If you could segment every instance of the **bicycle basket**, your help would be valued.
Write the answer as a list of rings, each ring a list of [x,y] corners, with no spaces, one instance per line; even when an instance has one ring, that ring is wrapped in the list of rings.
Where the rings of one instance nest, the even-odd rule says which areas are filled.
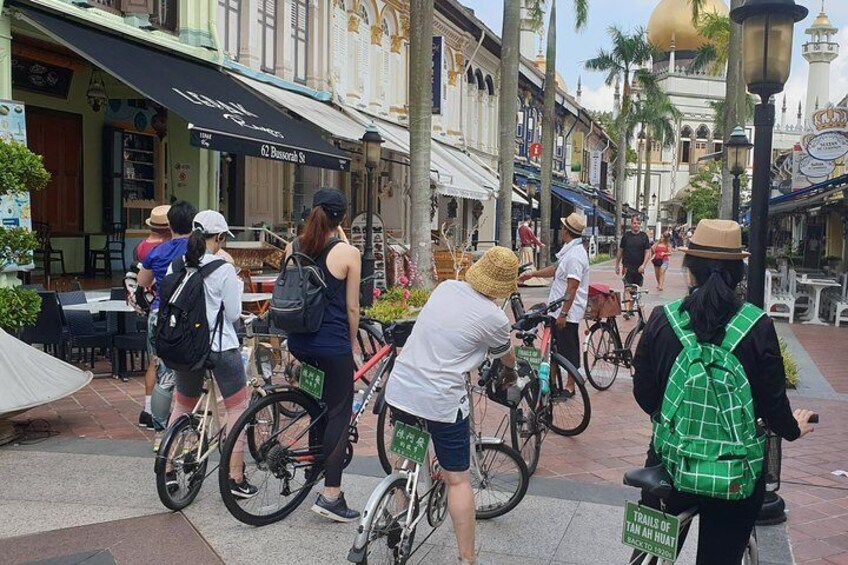
[[[599,288],[594,285],[590,285],[588,301],[587,307],[584,319],[595,320],[619,316],[622,313],[620,292],[608,289],[604,290]]]
[[[782,456],[782,440],[779,436],[769,430],[766,435],[765,456],[763,472],[767,492],[776,492],[780,487],[781,464]]]

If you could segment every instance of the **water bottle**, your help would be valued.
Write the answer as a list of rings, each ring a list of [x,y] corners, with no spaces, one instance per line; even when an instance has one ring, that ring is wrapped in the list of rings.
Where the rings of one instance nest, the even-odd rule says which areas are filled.
[[[543,361],[540,365],[538,373],[541,394],[546,395],[550,394],[550,365],[548,361]]]
[[[354,414],[358,413],[362,406],[364,402],[365,398],[365,390],[358,390],[354,396],[352,408]]]

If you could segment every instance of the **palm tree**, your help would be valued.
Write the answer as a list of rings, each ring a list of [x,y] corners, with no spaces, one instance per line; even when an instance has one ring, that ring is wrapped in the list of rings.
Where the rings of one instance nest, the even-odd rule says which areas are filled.
[[[504,9],[500,71],[499,116],[499,160],[500,182],[498,201],[498,233],[499,245],[512,248],[511,208],[512,210],[512,189],[514,178],[515,141],[517,122],[517,104],[520,51],[521,0],[504,0]],[[432,8],[433,2],[429,0],[429,4]]]
[[[585,66],[588,70],[606,73],[605,83],[610,87],[616,80],[620,80],[623,86],[621,109],[617,122],[619,150],[617,154],[615,181],[616,215],[616,236],[619,241],[622,235],[622,220],[624,191],[626,180],[626,149],[629,145],[630,133],[628,126],[631,118],[632,106],[631,101],[633,80],[638,80],[643,90],[656,88],[656,83],[648,70],[641,68],[651,61],[654,50],[646,38],[644,29],[640,28],[631,33],[626,33],[616,27],[610,27],[608,31],[612,44],[612,49],[600,49],[595,58],[586,61]]]
[[[698,58],[701,64],[712,61],[714,69],[721,71],[726,63],[727,72],[725,100],[731,102],[724,104],[723,123],[732,127],[745,124],[747,90],[743,81],[741,52],[742,46],[742,31],[741,26],[730,21],[729,17],[703,12],[706,0],[690,0],[693,21],[701,35],[708,39],[708,44],[701,49]],[[719,217],[723,219],[732,219],[732,176],[727,167],[726,159],[723,155],[722,182],[722,192]],[[742,5],[744,0],[731,0],[731,11]]]
[[[557,89],[556,70],[556,44],[557,40],[556,19],[556,0],[551,0],[545,62],[545,73],[542,126],[541,198],[540,203],[542,242],[547,246],[551,246],[551,192],[556,124],[556,93]],[[574,0],[575,22],[575,30],[578,31],[584,27],[587,21],[588,13],[588,0]],[[546,250],[542,255],[541,264],[546,267],[550,253]],[[535,0],[541,4],[544,0]]]
[[[432,45],[434,0],[411,0],[410,5],[409,103],[410,121],[410,178],[411,210],[410,251],[413,268],[413,285],[429,289],[433,285],[432,270],[431,215],[431,187],[430,170],[432,105]]]
[[[650,202],[651,186],[652,154],[653,146],[656,141],[662,149],[671,147],[675,143],[677,126],[682,117],[682,113],[676,108],[667,94],[657,88],[652,87],[647,89],[634,111],[634,121],[644,125],[644,129],[646,133],[645,146],[645,165],[644,188],[642,195],[642,211],[647,210]]]

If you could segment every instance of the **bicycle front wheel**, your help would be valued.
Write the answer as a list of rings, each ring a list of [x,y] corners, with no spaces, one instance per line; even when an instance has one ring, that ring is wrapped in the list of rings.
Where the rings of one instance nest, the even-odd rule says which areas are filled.
[[[583,355],[583,365],[585,369],[587,379],[594,388],[600,391],[609,389],[616,380],[619,370],[618,358],[616,352],[618,348],[615,336],[608,325],[604,323],[597,323],[591,328]]]
[[[296,509],[306,498],[322,472],[321,444],[318,426],[322,414],[318,404],[307,399],[302,393],[288,390],[270,394],[254,404],[237,420],[229,434],[222,452],[219,473],[219,485],[223,501],[232,515],[241,522],[255,526],[262,526],[279,521]],[[258,491],[249,496],[230,488],[230,468],[239,468],[238,459],[243,457],[244,434],[251,428],[256,445],[251,451],[254,461],[244,461],[244,476]],[[257,433],[255,422],[263,422],[262,434]],[[272,428],[266,423],[276,421]]]
[[[549,428],[556,433],[565,436],[573,436],[582,433],[588,426],[591,415],[590,401],[585,382],[575,367],[559,354],[552,358],[549,408],[545,416]],[[569,375],[577,375],[571,379]]]
[[[478,442],[473,448],[471,467],[471,482],[475,497],[477,519],[489,519],[501,516],[513,510],[525,496],[529,482],[529,474],[525,463],[517,451],[502,443],[483,444]]]
[[[208,438],[201,436],[199,421],[193,414],[179,419],[166,431],[157,454],[155,469],[157,491],[161,502],[170,510],[179,511],[191,504],[198,494],[205,478],[208,461],[207,455]]]
[[[359,565],[402,565],[406,563],[409,557],[415,533],[415,529],[407,530],[408,510],[411,504],[416,504],[417,510],[417,501],[413,501],[406,489],[407,480],[403,478],[398,478],[389,485],[380,498],[373,511],[373,517],[367,533],[367,541],[364,558]],[[413,520],[416,512],[413,511]]]
[[[520,454],[526,465],[530,476],[535,473],[540,455],[543,429],[539,421],[539,381],[534,378],[524,386],[519,404],[510,410],[510,423],[511,445]]]

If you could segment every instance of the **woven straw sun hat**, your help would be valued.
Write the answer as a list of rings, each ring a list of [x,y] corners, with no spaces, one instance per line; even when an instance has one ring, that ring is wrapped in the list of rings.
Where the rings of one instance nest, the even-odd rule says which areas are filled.
[[[582,236],[583,233],[586,228],[586,221],[584,217],[576,213],[571,213],[567,218],[560,218],[562,225],[572,234],[578,237]]]
[[[157,229],[165,229],[169,228],[169,221],[167,216],[170,209],[170,205],[160,205],[152,209],[149,217],[145,222],[149,227]]]
[[[685,254],[702,258],[724,260],[740,260],[746,258],[750,255],[742,246],[742,234],[740,225],[736,222],[731,220],[703,219],[699,222],[690,241],[689,246],[680,249]]]
[[[497,246],[486,251],[482,258],[472,265],[468,270],[465,277],[466,282],[479,293],[491,298],[501,299],[510,296],[517,288],[517,282],[519,262],[514,252],[504,247]]]

